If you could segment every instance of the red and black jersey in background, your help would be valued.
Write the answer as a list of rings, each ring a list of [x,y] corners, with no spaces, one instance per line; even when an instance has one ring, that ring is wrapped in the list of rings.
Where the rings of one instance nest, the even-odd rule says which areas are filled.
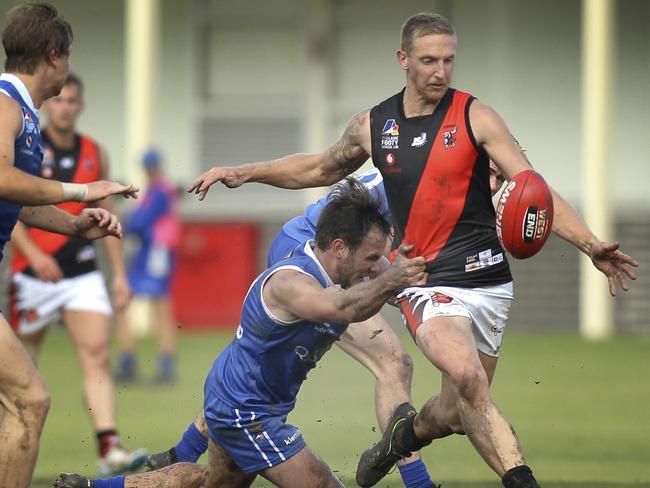
[[[469,108],[474,98],[470,94],[449,88],[432,115],[405,118],[403,107],[403,91],[375,106],[370,113],[372,156],[373,163],[381,171],[395,229],[395,247],[403,241],[416,246],[412,254],[426,257],[429,284],[443,286],[477,287],[504,284],[512,279],[504,251],[497,238],[495,226],[495,214],[489,184],[489,157],[476,143],[469,122]]]
[[[40,172],[41,177],[65,182],[80,183],[87,183],[101,179],[102,172],[99,147],[94,140],[82,135],[76,135],[74,147],[70,149],[63,149],[54,146],[49,138],[46,129],[42,133],[44,152],[43,161]],[[75,236],[66,236],[38,229],[30,228],[29,233],[31,240],[45,252],[55,257],[66,278],[77,276],[96,270],[95,250],[91,241]],[[12,271],[17,272],[23,272],[33,276],[34,273],[25,257],[14,247],[14,256],[12,262]],[[88,207],[88,203],[76,202],[66,202],[56,205],[61,209],[76,215],[80,214],[83,209]]]

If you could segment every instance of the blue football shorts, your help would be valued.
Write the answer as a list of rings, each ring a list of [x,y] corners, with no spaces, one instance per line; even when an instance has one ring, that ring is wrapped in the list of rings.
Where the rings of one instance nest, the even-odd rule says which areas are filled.
[[[254,474],[280,464],[284,462],[304,448],[305,444],[301,431],[297,427],[286,422],[286,415],[276,416],[266,413],[231,407],[220,400],[215,392],[207,392],[204,410],[211,440],[221,446],[242,471],[248,474]]]

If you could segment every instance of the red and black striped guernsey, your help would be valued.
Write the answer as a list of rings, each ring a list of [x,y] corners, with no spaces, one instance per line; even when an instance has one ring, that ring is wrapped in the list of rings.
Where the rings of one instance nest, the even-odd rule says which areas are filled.
[[[489,159],[486,153],[477,145],[469,123],[469,108],[474,98],[470,94],[449,88],[432,115],[405,118],[403,107],[403,91],[375,106],[370,113],[373,164],[381,171],[395,229],[395,246],[402,241],[415,245],[413,255],[423,255],[427,259],[428,284],[466,287],[478,287],[502,284],[512,280],[505,253],[498,240],[495,227],[495,216],[489,184]]]

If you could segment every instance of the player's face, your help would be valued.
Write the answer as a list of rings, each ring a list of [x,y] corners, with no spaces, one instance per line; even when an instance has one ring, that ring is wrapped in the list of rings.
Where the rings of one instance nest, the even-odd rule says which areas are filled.
[[[63,87],[58,95],[46,101],[43,108],[48,117],[48,125],[59,131],[69,131],[74,129],[77,119],[83,108],[83,104],[80,91],[78,86],[74,84],[68,84]]]
[[[360,247],[350,253],[349,250],[341,260],[339,268],[339,282],[342,287],[346,288],[367,278],[374,278],[379,274],[380,264],[387,242],[387,236],[376,228],[371,230],[363,241]]]
[[[456,51],[456,37],[446,34],[430,34],[415,38],[410,53],[399,51],[398,56],[400,63],[407,73],[407,84],[419,94],[421,98],[430,103],[437,103],[445,94],[451,82],[454,66]]]

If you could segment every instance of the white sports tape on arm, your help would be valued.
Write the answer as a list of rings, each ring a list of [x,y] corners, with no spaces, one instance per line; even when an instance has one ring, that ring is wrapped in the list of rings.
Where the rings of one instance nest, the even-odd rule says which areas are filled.
[[[64,201],[73,201],[84,202],[88,194],[88,185],[84,184],[68,183],[62,183]]]

